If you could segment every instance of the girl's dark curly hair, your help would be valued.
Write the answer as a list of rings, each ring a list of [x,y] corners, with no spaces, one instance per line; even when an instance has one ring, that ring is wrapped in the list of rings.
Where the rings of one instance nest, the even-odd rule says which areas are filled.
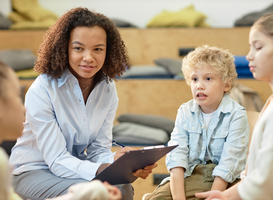
[[[107,37],[107,43],[106,56],[104,64],[100,71],[96,75],[96,82],[104,78],[107,82],[122,74],[130,65],[127,50],[117,28],[112,21],[102,14],[92,12],[85,8],[78,7],[70,10],[59,18],[54,25],[49,28],[44,37],[44,41],[40,46],[38,52],[38,57],[34,67],[35,71],[46,74],[53,78],[59,78],[67,67],[69,66],[68,49],[70,34],[73,29],[77,27],[90,27],[99,26],[105,30]]]

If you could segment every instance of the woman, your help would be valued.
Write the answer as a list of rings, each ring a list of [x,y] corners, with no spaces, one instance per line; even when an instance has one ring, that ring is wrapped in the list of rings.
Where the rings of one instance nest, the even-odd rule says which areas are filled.
[[[25,109],[22,102],[20,85],[15,73],[12,68],[1,62],[0,63],[0,143],[5,140],[15,140],[22,135],[24,117]],[[82,183],[72,186],[69,189],[68,193],[59,197],[54,198],[54,200],[91,200],[102,199],[117,200],[122,198],[120,190],[116,187],[109,184],[105,182],[103,183],[97,180],[86,183]],[[11,186],[11,174],[10,167],[8,163],[8,157],[4,149],[0,148],[0,200],[22,200],[13,190]]]
[[[23,136],[18,140],[11,154],[10,161],[14,168],[13,175],[13,185],[17,193],[24,198],[37,199],[50,198],[64,194],[70,186],[79,183],[91,181],[101,171],[131,148],[125,147],[114,153],[111,152],[112,126],[118,104],[118,97],[113,79],[123,73],[129,65],[129,61],[125,46],[114,23],[103,15],[91,12],[85,8],[76,8],[69,11],[58,19],[56,23],[48,30],[39,49],[38,56],[34,69],[41,74],[34,82],[26,94],[25,104],[27,111],[24,126]],[[122,190],[123,199],[133,199],[133,190],[130,184],[117,186]],[[136,171],[134,175],[145,179],[156,165],[155,164]]]

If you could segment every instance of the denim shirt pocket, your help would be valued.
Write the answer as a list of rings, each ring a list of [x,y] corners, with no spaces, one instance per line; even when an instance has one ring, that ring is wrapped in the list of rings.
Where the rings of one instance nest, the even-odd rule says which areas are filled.
[[[220,157],[223,149],[224,144],[228,135],[228,128],[222,128],[218,130],[216,130],[216,131],[213,135],[210,143],[210,147],[211,151],[215,158],[216,157]]]
[[[191,150],[198,149],[198,145],[202,132],[201,125],[198,123],[188,123],[184,125],[183,128],[187,131],[188,135],[189,143],[189,149]]]

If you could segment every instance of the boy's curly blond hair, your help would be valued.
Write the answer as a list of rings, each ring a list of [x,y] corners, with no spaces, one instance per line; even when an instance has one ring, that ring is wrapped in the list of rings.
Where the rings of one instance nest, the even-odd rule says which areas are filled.
[[[183,73],[186,81],[189,86],[191,82],[191,76],[192,72],[200,68],[201,64],[206,64],[210,66],[215,73],[220,75],[222,80],[224,84],[228,83],[230,81],[231,86],[229,90],[230,91],[225,92],[228,93],[234,88],[235,84],[234,85],[234,80],[237,76],[236,68],[235,68],[233,55],[227,50],[222,49],[217,47],[213,47],[206,45],[205,45],[195,49],[195,50],[191,52],[183,59],[182,70]]]

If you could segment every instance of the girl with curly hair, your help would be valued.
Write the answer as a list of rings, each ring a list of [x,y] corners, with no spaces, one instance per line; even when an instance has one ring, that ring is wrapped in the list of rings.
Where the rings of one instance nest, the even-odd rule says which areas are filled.
[[[100,172],[131,148],[125,147],[114,153],[111,152],[112,126],[118,104],[118,99],[115,84],[112,80],[121,75],[129,65],[129,61],[126,49],[118,31],[113,22],[103,15],[92,12],[85,8],[76,8],[69,11],[58,19],[56,23],[48,30],[38,51],[38,58],[34,69],[41,74],[34,82],[27,92],[25,100],[26,112],[23,134],[18,140],[12,151],[10,162],[13,167],[13,185],[16,192],[25,199],[42,199],[55,197],[66,193],[69,187],[76,184],[90,181]],[[129,184],[118,185],[122,192],[123,199],[133,199],[133,187]],[[152,171],[156,164],[135,171],[134,175],[145,179]]]

